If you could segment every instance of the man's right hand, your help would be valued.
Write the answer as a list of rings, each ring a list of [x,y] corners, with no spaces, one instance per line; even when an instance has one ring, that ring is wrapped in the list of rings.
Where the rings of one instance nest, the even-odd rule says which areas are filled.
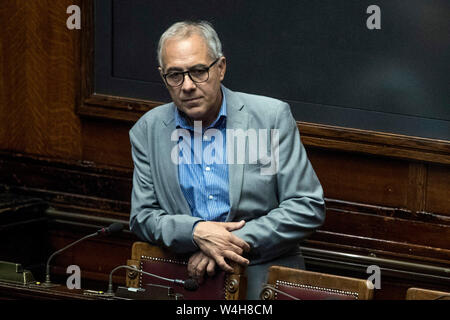
[[[227,272],[233,272],[233,268],[225,261],[225,258],[245,266],[249,264],[249,260],[243,257],[242,254],[249,251],[250,247],[248,243],[230,232],[241,228],[245,225],[245,221],[235,222],[216,222],[206,221],[197,223],[194,229],[193,238],[200,250],[210,257],[214,259],[220,268]]]

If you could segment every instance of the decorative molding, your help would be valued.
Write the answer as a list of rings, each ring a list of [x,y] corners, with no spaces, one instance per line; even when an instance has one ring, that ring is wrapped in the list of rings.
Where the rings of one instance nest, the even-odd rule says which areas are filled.
[[[155,102],[151,101],[104,95],[93,93],[85,99],[82,105],[78,107],[78,114],[88,117],[123,121],[135,123],[144,113],[153,108],[163,104],[162,102]]]
[[[303,142],[306,146],[345,151],[385,156],[410,160],[417,160],[426,162],[450,165],[450,141],[400,135],[396,134],[349,128],[320,124],[315,124],[303,122],[296,122],[302,137]]]
[[[82,21],[82,32],[80,49],[81,53],[81,100],[77,107],[76,111],[78,115],[86,117],[133,122],[137,121],[144,113],[152,108],[162,104],[161,102],[152,101],[105,95],[96,93],[94,87],[94,0],[83,0],[82,9],[82,16],[84,17]]]
[[[446,286],[450,285],[450,265],[443,267],[423,263],[381,258],[359,254],[337,251],[339,250],[323,250],[307,245],[302,247],[302,252],[305,259],[305,263],[311,267],[318,268],[324,267],[336,270],[342,270],[356,272],[362,274],[366,274],[367,267],[371,265],[377,265],[380,269],[383,276],[387,276],[395,278],[427,282]]]

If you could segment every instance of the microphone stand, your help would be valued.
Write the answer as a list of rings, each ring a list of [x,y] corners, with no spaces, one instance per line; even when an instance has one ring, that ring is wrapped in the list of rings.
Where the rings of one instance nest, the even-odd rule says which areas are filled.
[[[48,258],[46,266],[46,274],[44,286],[48,287],[52,286],[56,286],[56,284],[53,284],[50,279],[50,262],[53,257],[58,254],[75,245],[84,240],[97,236],[100,233],[98,232],[91,234],[84,237],[70,244],[55,252]]]
[[[124,269],[132,270],[132,271],[140,273],[166,281],[182,286],[184,286],[185,281],[176,279],[171,279],[160,276],[140,270],[135,267],[134,267],[122,265],[115,268],[110,272],[109,279],[108,289],[106,293],[108,295],[114,295],[112,279],[112,276],[115,271],[123,268]]]

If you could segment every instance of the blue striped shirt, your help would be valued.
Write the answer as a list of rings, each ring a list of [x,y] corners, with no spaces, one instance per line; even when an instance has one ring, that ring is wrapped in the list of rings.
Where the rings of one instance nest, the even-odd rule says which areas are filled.
[[[192,216],[199,217],[207,221],[225,221],[230,208],[229,199],[229,192],[228,166],[226,163],[226,100],[224,94],[220,111],[214,122],[206,128],[202,127],[202,131],[194,132],[195,128],[187,122],[177,108],[175,112],[175,121],[178,129],[182,128],[188,130],[190,134],[190,144],[183,142],[183,138],[180,138],[179,143],[180,149],[178,171],[179,181],[181,189],[190,207]],[[215,141],[216,138],[222,138],[223,143],[220,146],[220,141]],[[216,134],[219,130],[221,135]],[[212,147],[212,142],[215,142]]]

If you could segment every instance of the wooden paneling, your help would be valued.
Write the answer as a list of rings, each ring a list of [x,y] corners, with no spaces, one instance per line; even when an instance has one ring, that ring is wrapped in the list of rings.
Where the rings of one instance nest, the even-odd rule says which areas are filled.
[[[120,236],[115,236],[108,238],[96,238],[80,243],[62,254],[55,257],[54,261],[52,261],[52,272],[60,276],[65,274],[65,267],[72,265],[76,265],[80,266],[82,279],[90,280],[94,280],[100,284],[103,282],[104,288],[98,288],[106,292],[109,274],[111,270],[120,265],[125,265],[131,254],[132,243],[138,239],[130,234],[125,234]],[[57,225],[53,225],[53,231],[48,235],[55,251],[84,236],[95,231],[87,228],[81,228],[65,227],[62,232],[57,230]],[[125,284],[125,272],[117,272],[114,276],[114,283]],[[86,284],[82,283],[83,288],[87,288]]]
[[[356,238],[375,239],[393,243],[407,243],[412,246],[425,246],[439,250],[441,255],[446,253],[446,257],[450,262],[450,225],[426,223],[415,220],[402,219],[391,217],[377,216],[359,213],[341,212],[331,209],[327,211],[326,224],[320,229],[326,231],[331,231],[335,233],[352,235]]]
[[[450,216],[450,166],[433,166],[429,168],[427,178],[427,182],[425,190],[426,194],[426,204],[424,210],[427,212],[434,212],[444,214]]]
[[[133,168],[131,153],[131,147],[129,139],[129,130],[133,127],[131,123],[126,122],[98,120],[99,119],[84,119],[83,124],[83,136],[82,140],[83,150],[83,159],[86,161],[91,161],[98,164],[105,164],[111,166],[115,166],[129,168]]]
[[[89,162],[75,162],[0,153],[0,180],[7,185],[3,191],[9,191],[41,198],[49,202],[54,209],[47,212],[48,217],[57,223],[51,234],[50,239],[53,247],[57,248],[77,237],[72,235],[72,227],[95,224],[107,225],[109,221],[122,221],[126,224],[129,216],[132,169],[102,166]],[[450,220],[448,216],[435,213],[414,212],[403,207],[398,208],[327,198],[327,217],[324,225],[305,244],[313,248],[320,248],[337,252],[356,253],[367,258],[374,257],[393,259],[410,263],[446,267],[450,266],[450,249],[448,240],[450,236]],[[114,264],[118,265],[125,256],[130,243],[125,239],[106,244],[101,241],[87,242],[73,253],[56,260],[56,272],[63,274],[62,266],[70,264],[79,264],[85,271],[86,279],[103,281],[107,275],[103,272]],[[96,262],[95,257],[101,255],[108,250],[117,250],[121,253],[105,265],[103,261]],[[329,170],[325,168],[319,172],[321,176],[327,175]],[[341,180],[347,180],[352,178],[350,169],[349,176],[343,176]],[[331,187],[340,180],[336,179],[328,182]],[[425,274],[425,285],[432,275]],[[397,276],[392,276],[392,282],[398,281]],[[315,154],[313,163],[317,162],[318,153]],[[415,284],[412,278],[406,283]],[[326,152],[320,156],[327,157]],[[332,161],[330,167],[336,166]],[[84,232],[89,233],[88,227]],[[80,230],[79,235],[84,235]]]
[[[428,168],[426,164],[414,162],[409,162],[409,174],[407,194],[407,208],[415,212],[422,212],[425,210],[426,198],[426,186],[427,182]]]
[[[39,157],[25,157],[21,155],[0,154],[0,182],[11,188],[20,189],[20,193],[37,196],[55,205],[69,209],[74,208],[82,212],[100,215],[123,217],[129,215],[129,207],[131,192],[131,170],[97,165],[91,162],[81,161],[55,160]]]
[[[80,0],[42,1],[4,0],[1,5],[0,18],[1,41],[0,59],[2,66],[0,70],[0,145],[0,149],[61,158],[79,159],[81,155],[81,125],[79,119],[75,114],[75,107],[78,102],[80,54],[79,48],[80,32],[68,30],[66,26],[66,10],[69,5],[80,4]]]
[[[317,147],[327,149],[349,151],[351,152],[369,154],[409,160],[424,161],[433,163],[450,164],[450,141],[446,141],[394,134],[383,132],[378,132],[349,128],[345,128],[327,125],[310,123],[298,122],[298,126],[302,135],[302,140],[306,146]]]
[[[447,215],[435,213],[417,212],[406,208],[406,203],[398,203],[398,207],[386,204],[381,196],[376,194],[375,199],[381,203],[376,205],[369,203],[370,190],[380,194],[383,189],[377,190],[377,186],[395,182],[390,171],[373,179],[380,182],[369,185],[364,191],[364,181],[360,182],[360,189],[351,189],[352,182],[358,180],[353,177],[364,177],[363,169],[377,171],[376,161],[371,167],[366,163],[360,171],[352,170],[358,162],[349,155],[340,160],[345,163],[344,158],[351,161],[347,172],[341,168],[338,162],[332,162],[321,170],[317,163],[326,161],[328,154],[313,153],[312,160],[326,191],[327,199],[327,217],[324,225],[321,229],[320,241],[326,241],[328,236],[330,243],[341,244],[352,243],[357,246],[407,254],[409,249],[414,250],[422,249],[421,253],[416,255],[438,259],[450,259],[445,250],[449,250],[449,233],[450,220]],[[27,157],[19,155],[0,154],[0,179],[11,189],[34,196],[39,196],[50,202],[55,206],[71,212],[79,212],[86,215],[92,214],[112,218],[127,219],[130,207],[132,169],[103,166],[90,162],[81,162],[59,161],[43,158]],[[406,199],[408,184],[408,170],[404,174],[403,184],[396,187],[403,191],[403,200]],[[390,166],[386,164],[377,169],[381,171]],[[357,198],[362,193],[366,193],[366,198]],[[326,190],[338,190],[343,189],[333,194]],[[332,235],[343,236],[340,240]]]
[[[401,208],[406,207],[409,175],[409,167],[407,162],[394,159],[344,152],[329,150],[308,149],[308,155],[319,178],[324,188],[325,196],[329,198],[376,205],[382,205]]]

